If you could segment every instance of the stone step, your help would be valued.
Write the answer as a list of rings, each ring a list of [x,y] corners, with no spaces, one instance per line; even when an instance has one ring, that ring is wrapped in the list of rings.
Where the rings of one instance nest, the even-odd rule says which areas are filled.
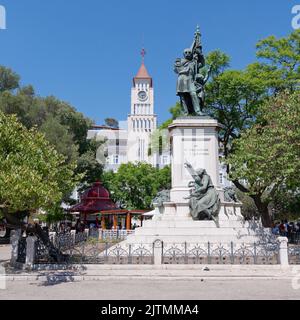
[[[154,228],[148,227],[150,228],[144,227],[146,228],[139,228],[135,230],[135,235],[154,235],[158,234],[169,235],[193,235],[197,236],[199,235],[203,236],[205,235],[216,236],[229,235],[237,237],[242,235],[247,236],[253,236],[258,233],[254,230],[243,228],[209,228],[175,227],[170,227],[166,228],[160,227]]]
[[[216,229],[217,227],[215,223],[216,222],[211,221],[203,222],[204,221],[182,220],[163,220],[159,221],[147,221],[143,224],[143,228],[145,229],[150,228],[169,228],[167,227],[174,228],[200,228],[198,229],[205,228]],[[226,220],[228,221],[219,221],[219,224],[221,228],[246,228],[252,229],[255,227],[248,223],[244,223],[240,221],[232,221]]]
[[[216,237],[208,235],[203,236],[189,235],[166,235],[161,234],[157,235],[144,235],[129,237],[126,241],[122,243],[122,245],[127,244],[147,244],[151,245],[154,241],[159,240],[163,241],[166,244],[182,244],[186,242],[190,244],[205,244],[209,242],[213,244],[228,244],[232,242],[235,244],[252,244],[260,242],[264,242],[263,239],[257,236],[246,236],[239,238],[235,236],[225,235],[219,236],[216,240]]]

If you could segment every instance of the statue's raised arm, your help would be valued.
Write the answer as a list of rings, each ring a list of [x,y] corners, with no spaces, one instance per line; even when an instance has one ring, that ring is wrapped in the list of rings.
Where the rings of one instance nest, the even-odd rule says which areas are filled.
[[[184,165],[185,168],[187,169],[191,176],[197,176],[197,173],[191,164],[187,161],[186,161]]]

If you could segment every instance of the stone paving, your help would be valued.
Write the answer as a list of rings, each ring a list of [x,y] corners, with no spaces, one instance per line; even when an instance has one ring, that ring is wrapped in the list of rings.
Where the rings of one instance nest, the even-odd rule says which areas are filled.
[[[300,290],[293,289],[291,281],[281,280],[199,280],[192,281],[180,280],[173,281],[165,280],[122,280],[118,279],[107,281],[93,281],[71,282],[56,281],[44,282],[9,282],[7,285],[7,290],[0,290],[0,300],[34,299],[43,300],[53,299],[64,300],[74,299],[91,300],[179,300],[201,300],[205,299],[212,300],[264,300],[268,299],[277,300],[283,299],[300,300]]]
[[[3,262],[8,261],[10,259],[11,251],[11,246],[9,245],[0,245],[0,263]]]

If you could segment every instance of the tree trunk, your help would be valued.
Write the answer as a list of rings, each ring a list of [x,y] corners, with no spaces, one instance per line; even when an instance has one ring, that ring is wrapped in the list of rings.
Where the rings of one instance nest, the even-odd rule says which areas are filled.
[[[261,197],[260,195],[255,195],[250,197],[254,198],[253,199],[262,218],[262,223],[265,228],[272,228],[273,224],[272,218],[269,213],[268,204],[262,202]]]
[[[33,234],[37,236],[48,249],[49,251],[49,256],[53,258],[56,262],[63,262],[63,256],[59,250],[55,248],[53,244],[50,240],[48,234],[43,231],[41,227],[37,224],[33,225],[29,224],[25,224],[24,221],[25,217],[29,216],[29,212],[24,212],[8,213],[8,211],[4,211],[4,216],[7,222],[7,227],[11,229],[11,230],[16,229],[21,229],[22,231],[26,231],[27,234]]]
[[[263,195],[259,194],[255,194],[257,195],[250,195],[250,196],[254,201],[257,208],[262,218],[262,223],[265,228],[272,228],[273,226],[273,222],[272,218],[269,213],[268,204],[263,203],[261,199]],[[248,193],[249,191],[248,189],[241,184],[240,184],[238,180],[234,181],[233,182],[237,188],[241,191],[245,193]]]

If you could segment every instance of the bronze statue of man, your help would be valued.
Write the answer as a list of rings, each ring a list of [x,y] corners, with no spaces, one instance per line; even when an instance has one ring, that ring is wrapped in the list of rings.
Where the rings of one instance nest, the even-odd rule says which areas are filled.
[[[182,108],[184,115],[195,115],[202,116],[206,114],[203,112],[204,106],[204,99],[205,95],[204,91],[204,87],[210,76],[211,66],[209,69],[205,77],[201,72],[205,65],[205,59],[202,50],[201,35],[198,27],[197,29],[192,47],[184,50],[184,58],[180,58],[176,60],[174,70],[177,75],[178,73],[177,88],[177,94],[180,98]]]
[[[202,114],[196,88],[195,82],[197,73],[197,69],[196,62],[193,57],[193,53],[191,49],[184,49],[184,59],[177,59],[175,63],[175,71],[178,75],[177,88],[177,94],[180,98],[184,114],[187,115],[195,113],[195,114],[200,115]]]

